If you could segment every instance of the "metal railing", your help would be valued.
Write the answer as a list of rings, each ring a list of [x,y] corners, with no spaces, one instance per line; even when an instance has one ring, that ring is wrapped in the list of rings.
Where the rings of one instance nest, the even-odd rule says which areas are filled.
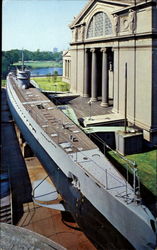
[[[137,165],[135,161],[132,161],[123,156],[118,152],[114,150],[102,140],[99,136],[94,133],[91,136],[98,140],[103,146],[104,150],[104,155],[106,151],[106,149],[108,149],[114,153],[119,159],[123,160],[126,164],[126,194],[128,194],[128,186],[127,188],[129,181],[129,169],[133,175],[133,182],[132,184],[134,192],[134,201],[140,202],[141,201],[140,188],[140,179],[138,173]]]
[[[130,198],[129,197],[130,188],[128,185],[128,178],[125,182],[125,185],[122,178],[120,178],[109,171],[108,169],[104,168],[104,166],[100,166],[94,159],[88,156],[88,159],[89,165],[91,161],[92,162],[103,171],[104,174],[105,172],[105,185],[102,183],[97,179],[90,173],[85,169],[85,170],[88,174],[88,175],[92,176],[93,179],[94,177],[94,181],[100,185],[108,190],[120,188],[125,187],[125,191],[126,193],[125,198],[126,196],[126,201],[127,203]],[[83,159],[85,156],[87,159],[87,155],[81,151],[76,147],[71,142],[73,151],[73,161],[77,163],[81,168],[83,168],[83,164],[80,163],[87,162],[87,160],[79,160],[79,155],[83,156],[81,158]],[[64,139],[65,139],[62,135],[62,133],[58,133],[60,132],[54,128],[53,129],[57,135],[58,139],[58,143]],[[118,182],[119,184],[120,185],[109,186],[110,180],[109,182],[109,178],[111,181],[111,178],[114,179],[115,183]],[[58,120],[58,124],[59,126],[63,125],[60,120]],[[113,151],[108,145],[103,142],[104,146],[107,147],[108,147]],[[47,132],[47,128],[46,126],[42,128]],[[135,192],[135,187],[134,189],[134,194]],[[129,162],[130,164],[130,161]]]
[[[136,162],[131,161],[129,160],[125,157],[121,155],[116,151],[114,150],[109,146],[99,137],[95,134],[92,134],[91,136],[97,139],[103,146],[104,150],[104,155],[107,148],[108,149],[110,150],[117,156],[121,159],[125,161],[127,166],[126,171],[126,175],[127,175],[125,183],[126,191],[125,189],[126,195],[126,202],[127,202],[129,198],[128,198],[130,190],[128,183],[129,183],[129,170],[130,168],[133,173],[133,183],[134,197],[134,201],[140,200],[140,198],[137,199],[137,196],[140,197],[140,183],[139,178],[137,174]],[[56,133],[57,137],[57,143],[58,145],[65,140],[65,137],[62,135],[63,127],[64,122],[59,119],[55,119],[56,126],[60,127],[59,128],[58,130],[54,128],[50,127],[47,120],[42,120],[40,116],[36,113],[36,119],[35,119],[37,123],[40,122],[42,128],[45,132],[47,134],[50,136],[51,132]],[[116,176],[108,170],[101,166],[97,164],[98,163],[88,156],[89,163],[90,161],[92,162],[97,166],[103,170],[101,171],[105,171],[106,175],[106,184],[105,186],[96,179],[95,178],[95,182],[99,182],[99,186],[100,185],[104,186],[107,190],[125,186],[121,179]],[[83,167],[79,161],[78,153],[79,155],[80,153],[83,157],[87,157],[87,156],[76,147],[72,143],[73,156],[75,153],[75,159],[73,158],[74,162],[75,161],[82,169]],[[113,187],[109,187],[109,178],[113,177],[116,181],[120,183],[120,185]],[[69,130],[69,137],[71,133]],[[136,182],[136,178],[137,180],[137,185]],[[56,110],[58,109],[56,106]],[[87,174],[91,175],[90,173]]]

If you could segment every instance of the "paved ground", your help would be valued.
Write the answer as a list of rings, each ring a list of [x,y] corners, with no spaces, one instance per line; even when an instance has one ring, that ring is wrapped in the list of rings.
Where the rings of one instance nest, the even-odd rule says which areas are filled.
[[[62,220],[61,213],[58,211],[47,208],[36,206],[32,202],[24,204],[24,209],[25,213],[17,225],[33,231],[47,237],[52,240],[60,244],[66,248],[70,250],[95,250],[95,248],[89,241],[83,233],[69,227],[64,224]],[[47,175],[44,169],[36,157],[26,158],[26,163],[31,182],[46,177]],[[77,223],[67,222],[70,226],[74,227],[78,227]],[[52,182],[48,179],[47,179],[50,183]]]
[[[110,101],[110,106],[107,108],[102,107],[100,106],[101,102],[102,101],[98,101],[91,104],[91,108],[90,105],[88,103],[90,99],[91,98],[78,97],[77,98],[69,102],[70,106],[74,109],[78,118],[86,117],[90,116],[90,112],[91,114],[91,116],[101,115],[108,114],[112,113],[112,109],[113,107]]]

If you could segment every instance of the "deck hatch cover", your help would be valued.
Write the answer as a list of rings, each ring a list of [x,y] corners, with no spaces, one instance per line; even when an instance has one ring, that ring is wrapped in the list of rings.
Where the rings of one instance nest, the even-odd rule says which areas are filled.
[[[45,107],[41,104],[40,104],[35,105],[39,108],[37,109],[45,109]]]

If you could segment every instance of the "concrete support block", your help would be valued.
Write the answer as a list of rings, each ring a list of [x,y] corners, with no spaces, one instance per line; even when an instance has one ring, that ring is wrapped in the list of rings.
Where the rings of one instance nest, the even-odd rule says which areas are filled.
[[[115,133],[116,143],[116,150],[123,155],[135,154],[138,153],[142,152],[143,140],[143,134],[141,132],[135,133],[124,133],[123,131],[119,131]]]

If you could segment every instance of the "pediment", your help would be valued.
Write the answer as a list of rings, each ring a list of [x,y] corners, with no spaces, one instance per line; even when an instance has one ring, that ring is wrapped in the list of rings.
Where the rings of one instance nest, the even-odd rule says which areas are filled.
[[[75,27],[79,26],[85,23],[88,23],[89,19],[97,12],[101,10],[102,11],[107,12],[110,14],[112,14],[112,12],[122,9],[131,5],[132,4],[132,0],[89,0],[88,2],[80,13],[73,21],[69,26],[72,30]]]
[[[65,50],[67,51],[63,51],[63,57],[70,57],[70,50]]]

